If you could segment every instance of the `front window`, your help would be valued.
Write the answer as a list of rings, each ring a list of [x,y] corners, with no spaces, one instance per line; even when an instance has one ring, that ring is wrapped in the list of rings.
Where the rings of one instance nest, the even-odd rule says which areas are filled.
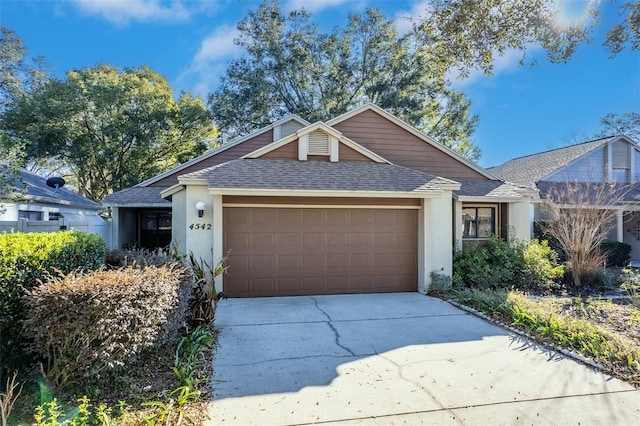
[[[41,221],[43,217],[43,212],[39,211],[33,211],[19,210],[18,215],[19,218],[24,219],[36,221]]]
[[[487,238],[496,233],[496,207],[464,207],[462,210],[462,232],[463,238]]]

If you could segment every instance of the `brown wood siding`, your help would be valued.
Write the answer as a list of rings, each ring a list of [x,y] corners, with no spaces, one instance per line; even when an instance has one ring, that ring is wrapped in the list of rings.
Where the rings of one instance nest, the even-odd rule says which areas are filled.
[[[298,140],[294,141],[280,147],[261,156],[258,158],[265,159],[271,159],[294,160],[298,160]]]
[[[255,137],[230,148],[214,156],[205,159],[182,170],[176,172],[150,185],[151,186],[157,186],[168,187],[178,183],[178,176],[193,172],[239,158],[247,154],[272,142],[273,135],[273,131],[270,130]]]
[[[374,162],[373,160],[358,152],[348,146],[343,144],[339,144],[339,162]]]
[[[362,113],[341,122],[333,126],[347,137],[396,164],[454,180],[477,179],[488,179],[463,163],[432,146],[399,126],[387,120],[371,110],[367,110]]]
[[[351,198],[333,197],[288,197],[266,196],[239,196],[225,195],[223,198],[223,204],[280,204],[303,205],[316,205],[321,206],[328,205],[362,205],[369,206],[373,205],[378,206],[405,206],[420,207],[420,199],[369,198],[365,198],[355,197]]]
[[[418,210],[366,209],[243,208],[224,208],[224,252],[228,254],[228,270],[224,279],[225,292],[231,297],[243,297],[384,292],[417,291],[417,232]]]

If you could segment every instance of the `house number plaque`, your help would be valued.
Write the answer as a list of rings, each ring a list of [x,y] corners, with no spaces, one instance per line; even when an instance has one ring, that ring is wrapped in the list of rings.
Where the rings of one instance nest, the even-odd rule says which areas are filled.
[[[189,225],[189,229],[194,230],[210,230],[212,229],[212,225],[211,224],[201,223],[193,223]]]

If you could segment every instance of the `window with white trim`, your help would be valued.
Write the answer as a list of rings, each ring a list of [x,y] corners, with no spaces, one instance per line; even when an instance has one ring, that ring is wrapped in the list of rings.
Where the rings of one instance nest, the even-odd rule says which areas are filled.
[[[39,211],[35,211],[19,210],[18,214],[18,218],[30,220],[39,221],[43,220],[43,212]]]
[[[496,212],[496,207],[478,206],[471,207],[463,207],[462,212],[462,234],[463,238],[471,239],[476,238],[487,238],[496,234],[496,221],[497,217]]]

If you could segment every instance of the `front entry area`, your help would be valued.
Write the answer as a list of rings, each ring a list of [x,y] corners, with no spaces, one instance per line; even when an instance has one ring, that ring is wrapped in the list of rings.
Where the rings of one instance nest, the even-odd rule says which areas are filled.
[[[224,207],[224,254],[228,253],[228,271],[224,278],[225,292],[231,297],[245,297],[353,293],[418,292],[418,209],[413,207],[397,208],[386,206],[380,208],[362,207],[313,207],[308,208],[280,207]]]

